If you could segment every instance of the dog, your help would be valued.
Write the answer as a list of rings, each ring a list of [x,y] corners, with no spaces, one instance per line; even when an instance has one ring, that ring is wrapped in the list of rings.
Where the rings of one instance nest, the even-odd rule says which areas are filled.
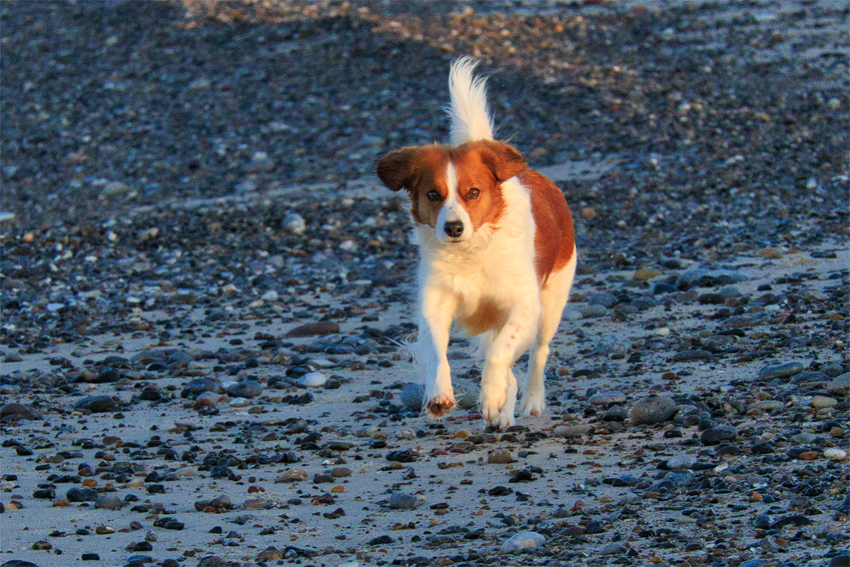
[[[480,337],[484,361],[479,402],[481,414],[489,425],[504,428],[514,425],[518,386],[511,367],[522,354],[530,349],[527,379],[522,390],[522,414],[540,416],[545,408],[544,371],[552,340],[558,328],[575,274],[577,257],[571,213],[563,193],[549,178],[528,168],[525,158],[512,145],[494,139],[494,129],[487,102],[486,80],[473,74],[478,62],[468,57],[454,61],[449,74],[451,144],[407,147],[388,153],[377,162],[377,176],[390,191],[407,190],[410,200],[410,212],[419,246],[419,329],[416,350],[426,373],[424,408],[430,418],[439,418],[455,407],[447,349],[454,321],[470,335]]]

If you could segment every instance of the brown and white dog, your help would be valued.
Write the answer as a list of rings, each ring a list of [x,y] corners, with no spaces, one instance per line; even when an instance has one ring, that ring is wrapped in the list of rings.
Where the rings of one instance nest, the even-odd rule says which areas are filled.
[[[480,336],[485,356],[481,385],[480,410],[488,424],[506,427],[513,425],[518,386],[511,367],[522,353],[531,348],[527,380],[522,393],[522,414],[539,416],[545,407],[544,369],[549,352],[549,344],[557,330],[575,273],[576,253],[571,214],[563,194],[551,180],[528,168],[522,155],[510,145],[493,140],[493,128],[488,109],[484,79],[473,75],[476,62],[466,57],[454,62],[449,77],[451,129],[451,145],[410,146],[390,153],[379,160],[376,174],[390,190],[407,189],[421,256],[419,273],[420,311],[417,357],[426,369],[425,407],[430,418],[444,416],[455,404],[447,353],[451,323],[456,322],[472,336]]]

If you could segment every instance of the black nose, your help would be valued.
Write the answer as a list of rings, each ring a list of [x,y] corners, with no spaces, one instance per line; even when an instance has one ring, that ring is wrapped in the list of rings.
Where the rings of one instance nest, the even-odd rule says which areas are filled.
[[[452,238],[458,238],[462,235],[463,231],[463,223],[460,221],[447,221],[444,226],[444,230],[447,235]]]

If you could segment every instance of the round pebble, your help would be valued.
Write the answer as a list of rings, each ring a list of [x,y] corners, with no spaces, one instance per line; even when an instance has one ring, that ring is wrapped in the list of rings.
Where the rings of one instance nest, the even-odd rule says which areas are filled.
[[[672,419],[676,414],[678,407],[675,401],[666,395],[641,399],[631,407],[630,414],[629,412],[631,425],[652,425]]]
[[[262,384],[254,380],[244,380],[228,387],[227,392],[228,395],[235,398],[245,398],[250,399],[255,398],[261,395],[263,388]]]
[[[838,396],[843,396],[845,397],[850,396],[850,373],[845,373],[836,377],[827,384],[827,390],[830,394]]]
[[[327,383],[328,377],[320,372],[310,372],[300,377],[297,382],[300,387],[322,387]]]
[[[123,501],[116,495],[110,494],[108,495],[104,495],[97,498],[94,503],[94,508],[98,509],[115,510],[120,510],[123,506]]]
[[[422,409],[424,402],[424,385],[415,383],[408,383],[403,386],[400,392],[400,398],[404,407],[410,411],[419,411]]]
[[[391,494],[388,505],[391,509],[404,510],[411,510],[415,508],[416,502],[415,497],[409,494],[398,492]]]
[[[734,426],[728,425],[717,425],[719,426],[709,428],[702,432],[700,439],[705,445],[716,445],[725,441],[729,441],[737,438],[738,434],[737,430]]]
[[[597,393],[591,396],[588,401],[592,405],[599,405],[606,406],[612,404],[622,404],[626,402],[627,398],[625,393],[619,390],[605,390]]]
[[[553,435],[557,437],[570,438],[582,437],[590,433],[593,428],[588,424],[583,424],[581,425],[576,425],[572,426],[562,425],[556,426],[553,430]]]

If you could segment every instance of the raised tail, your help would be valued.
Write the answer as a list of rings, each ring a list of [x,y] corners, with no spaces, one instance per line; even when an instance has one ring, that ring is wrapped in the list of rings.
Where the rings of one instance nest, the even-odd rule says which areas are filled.
[[[474,76],[473,72],[478,63],[472,57],[463,57],[453,62],[450,73],[449,84],[451,103],[447,110],[451,118],[451,132],[450,137],[452,145],[458,145],[466,142],[484,139],[492,140],[494,128],[489,113],[486,92],[486,79]]]

